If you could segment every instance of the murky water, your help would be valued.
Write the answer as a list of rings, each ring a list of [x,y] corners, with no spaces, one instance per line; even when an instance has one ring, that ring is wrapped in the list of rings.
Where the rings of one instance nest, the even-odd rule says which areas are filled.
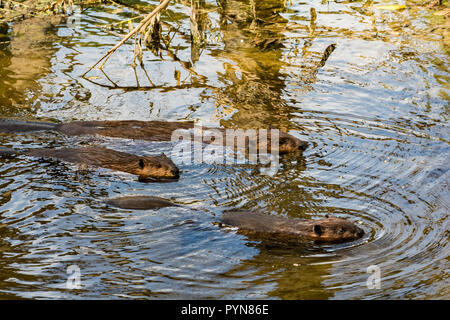
[[[84,79],[80,76],[121,38],[100,27],[135,16],[134,10],[114,5],[85,8],[72,25],[61,21],[55,28],[44,28],[42,22],[27,22],[36,31],[25,36],[17,28],[10,44],[0,51],[0,117],[43,118],[59,120],[130,119],[201,120],[203,124],[226,127],[257,128],[277,127],[311,143],[302,158],[284,157],[275,176],[262,175],[254,167],[199,164],[179,164],[183,177],[176,183],[138,183],[133,176],[105,170],[88,170],[59,162],[36,160],[24,157],[0,160],[0,298],[267,298],[286,299],[449,298],[449,158],[450,154],[448,121],[449,95],[448,57],[444,52],[442,39],[431,31],[437,24],[422,10],[386,11],[364,2],[286,1],[278,0],[256,1],[221,0],[202,4],[209,10],[203,21],[207,46],[191,45],[187,10],[180,4],[172,4],[163,16],[163,34],[173,41],[157,55],[144,51],[144,68],[132,69],[132,43],[119,49],[106,64],[103,73],[94,69]],[[298,248],[272,247],[215,225],[223,210],[238,207],[294,217],[317,218],[331,213],[360,223],[367,233],[363,239],[346,244]],[[172,144],[89,137],[72,138],[52,133],[0,134],[0,145],[13,148],[52,147],[95,144],[133,153],[152,155],[171,151]],[[103,199],[122,195],[156,195],[183,203],[187,207],[142,211],[115,209],[103,204]],[[368,266],[377,265],[381,276],[380,289],[367,287]],[[80,269],[81,289],[68,289],[65,284],[72,274],[72,264]],[[325,48],[334,42],[337,47],[323,66],[319,66]],[[156,1],[127,2],[142,9]]]

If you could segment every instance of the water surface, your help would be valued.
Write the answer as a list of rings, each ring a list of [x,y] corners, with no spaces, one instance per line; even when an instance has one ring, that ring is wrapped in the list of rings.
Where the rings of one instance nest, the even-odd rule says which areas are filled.
[[[262,175],[257,167],[178,163],[183,175],[178,182],[143,184],[130,175],[106,170],[92,170],[54,161],[25,158],[0,159],[0,298],[91,298],[336,299],[411,298],[436,299],[449,298],[449,135],[448,123],[449,93],[448,58],[442,38],[434,30],[438,19],[424,9],[385,11],[363,2],[284,1],[270,0],[262,1],[225,0],[202,3],[205,46],[190,43],[190,25],[186,9],[180,3],[172,4],[163,16],[163,36],[172,39],[168,47],[158,52],[144,51],[144,67],[131,68],[133,42],[120,47],[101,71],[93,70],[84,77],[80,76],[125,34],[127,29],[116,27],[111,34],[101,27],[136,16],[136,10],[111,4],[85,8],[74,25],[56,21],[56,27],[42,27],[42,22],[28,22],[36,32],[23,36],[16,28],[9,44],[0,51],[0,117],[62,121],[81,120],[196,120],[206,125],[230,128],[279,128],[311,143],[302,157],[284,157],[275,176]],[[363,239],[348,244],[291,248],[268,245],[215,225],[223,210],[232,208],[257,209],[273,214],[312,219],[331,214],[358,222],[367,232]],[[52,133],[0,134],[0,145],[16,149],[100,145],[131,153],[153,155],[172,150],[173,144],[90,137],[74,138]],[[184,203],[187,208],[164,208],[159,210],[138,211],[110,208],[102,200],[123,195],[154,195]],[[67,267],[77,265],[81,273],[81,289],[66,289]],[[366,286],[371,264],[381,268],[381,289],[371,289]],[[156,1],[127,1],[140,10],[152,9]],[[324,51],[332,43],[337,47],[323,66],[318,67]]]

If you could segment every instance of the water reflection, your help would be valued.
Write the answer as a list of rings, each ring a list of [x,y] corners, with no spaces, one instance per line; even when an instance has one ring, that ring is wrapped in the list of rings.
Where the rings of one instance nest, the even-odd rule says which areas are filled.
[[[414,11],[382,12],[367,2],[304,2],[223,0],[197,2],[187,9],[178,2],[161,17],[161,48],[143,52],[144,67],[130,68],[133,45],[127,45],[111,59],[102,72],[94,71],[85,78],[79,77],[128,30],[119,23],[158,2],[127,1],[128,6],[100,5],[87,8],[75,30],[62,24],[53,29],[38,28],[25,39],[11,35],[11,45],[0,56],[0,117],[31,115],[66,121],[76,119],[137,119],[196,120],[223,127],[259,128],[278,127],[312,143],[302,157],[284,157],[275,176],[263,175],[257,166],[182,165],[182,178],[175,184],[140,184],[128,175],[104,170],[87,170],[66,164],[19,157],[0,160],[0,258],[0,297],[127,298],[352,298],[447,298],[446,269],[448,258],[448,152],[448,57],[439,50],[440,40],[434,40],[427,22],[414,16]],[[257,209],[273,214],[311,219],[333,214],[360,223],[368,235],[354,243],[329,246],[283,247],[215,226],[223,210],[232,208]],[[120,151],[150,155],[171,151],[171,143],[154,143],[93,137],[71,138],[49,133],[0,136],[0,145],[20,149],[36,147],[63,147],[100,144]],[[102,199],[134,194],[159,196],[184,203],[187,207],[141,212],[111,208]],[[74,264],[81,268],[83,290],[66,289],[67,267]],[[379,265],[382,273],[381,290],[371,290],[366,287],[368,265]],[[117,27],[109,33],[99,27],[111,23]],[[330,44],[337,47],[323,62]],[[191,25],[197,25],[191,38]],[[191,11],[195,24],[188,18]]]
[[[282,49],[284,37],[283,32],[288,21],[280,15],[286,10],[284,1],[268,1],[261,5],[256,5],[255,1],[234,1],[225,0],[219,1],[220,29],[223,36],[223,49],[212,51],[212,55],[225,60],[224,65],[225,72],[219,74],[219,79],[226,86],[217,93],[217,107],[227,110],[233,114],[229,119],[221,121],[222,125],[246,128],[265,127],[273,126],[286,128],[291,110],[282,97],[285,86],[284,82],[287,75],[283,73]]]
[[[44,77],[51,72],[52,65],[51,60],[57,49],[54,44],[58,39],[55,26],[61,22],[58,16],[50,19],[34,18],[14,24],[10,43],[0,51],[0,98],[1,112],[4,116],[16,114],[16,108],[20,109],[22,114],[30,113],[32,108],[38,103],[38,99],[41,93],[41,87],[35,80],[41,77]]]

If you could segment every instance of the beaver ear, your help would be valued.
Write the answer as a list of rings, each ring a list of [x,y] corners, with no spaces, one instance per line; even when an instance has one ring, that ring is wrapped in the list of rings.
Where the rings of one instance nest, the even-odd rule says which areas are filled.
[[[142,169],[144,169],[145,164],[143,159],[139,159],[139,167]]]
[[[325,215],[326,218],[330,218],[330,215],[328,214]]]
[[[167,158],[168,160],[168,158],[164,152],[162,154],[161,152],[161,157]]]
[[[313,230],[316,235],[320,236],[323,232],[322,228],[321,226],[316,224],[316,225],[313,226]]]

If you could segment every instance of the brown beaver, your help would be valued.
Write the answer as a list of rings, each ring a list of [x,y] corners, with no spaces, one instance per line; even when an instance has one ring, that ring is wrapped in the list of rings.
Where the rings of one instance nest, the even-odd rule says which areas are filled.
[[[179,177],[179,170],[173,162],[168,157],[163,154],[159,156],[138,156],[101,147],[85,147],[82,148],[46,149],[36,149],[23,152],[18,152],[14,150],[4,148],[0,149],[0,155],[5,156],[10,156],[18,154],[24,154],[29,156],[47,158],[53,158],[77,164],[82,164],[105,168],[129,173],[138,175],[139,181],[145,182],[154,179],[161,179],[166,178],[175,179]]]
[[[226,225],[237,227],[245,233],[256,235],[270,235],[276,237],[282,237],[301,240],[311,240],[317,242],[325,242],[329,243],[351,241],[359,239],[364,235],[364,231],[353,223],[344,219],[327,215],[326,219],[310,220],[269,215],[257,212],[243,211],[230,211],[223,214],[222,218],[222,222]]]
[[[157,209],[166,207],[181,206],[163,198],[152,196],[127,196],[111,199],[106,200],[105,203],[120,208],[125,209],[140,210]]]
[[[188,130],[194,128],[194,123],[190,122],[147,121],[126,120],[122,121],[76,121],[68,123],[55,124],[55,123],[32,121],[22,121],[7,119],[0,119],[0,131],[5,133],[49,130],[56,131],[70,136],[83,135],[93,135],[97,134],[102,136],[153,141],[170,141],[172,137],[172,133],[177,129]],[[308,143],[300,140],[289,134],[279,131],[279,153],[283,154],[306,150]],[[223,143],[227,142],[225,136],[227,131],[223,128],[208,128],[204,127],[203,130],[217,130],[224,135]],[[270,152],[271,146],[271,142],[270,129],[268,133],[267,151]],[[212,140],[203,142],[210,143],[216,143]]]
[[[0,119],[0,132],[7,133],[16,133],[23,132],[36,131],[55,130],[57,124],[48,122],[34,121],[22,121],[11,119]]]
[[[221,224],[237,227],[244,234],[260,238],[277,238],[284,242],[297,242],[312,241],[325,243],[342,242],[357,240],[364,235],[364,231],[353,223],[344,219],[331,216],[327,216],[325,219],[313,220],[275,216],[249,211],[227,211],[222,215]],[[164,207],[181,206],[163,198],[149,196],[128,196],[119,198],[107,200],[106,203],[119,208],[126,209],[144,210],[149,209],[158,209]]]

